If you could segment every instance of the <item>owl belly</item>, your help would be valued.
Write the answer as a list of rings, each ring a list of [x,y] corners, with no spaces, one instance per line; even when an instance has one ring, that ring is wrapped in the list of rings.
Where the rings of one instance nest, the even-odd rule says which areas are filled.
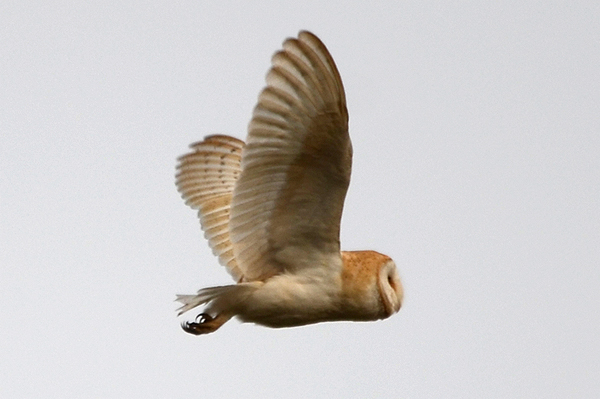
[[[251,322],[271,327],[291,327],[327,321],[339,320],[341,311],[341,284],[339,276],[338,277],[321,274],[311,275],[287,275],[283,274],[269,279],[263,286],[258,289],[240,305],[237,315],[240,320],[246,322]]]

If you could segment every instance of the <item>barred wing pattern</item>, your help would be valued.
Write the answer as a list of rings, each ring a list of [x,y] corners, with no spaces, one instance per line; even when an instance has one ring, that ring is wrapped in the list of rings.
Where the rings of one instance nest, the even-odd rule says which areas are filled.
[[[306,267],[326,267],[331,255],[340,258],[339,231],[343,204],[350,178],[352,150],[348,132],[348,116],[342,82],[335,63],[323,43],[311,33],[302,31],[297,38],[284,41],[283,50],[273,55],[271,68],[267,75],[267,87],[261,92],[250,123],[247,143],[242,152],[242,171],[234,189],[229,230],[235,260],[246,280],[263,280],[273,275]],[[335,263],[329,267],[341,267],[341,260]]]
[[[223,135],[213,135],[206,137],[203,141],[190,145],[193,151],[179,158],[179,162],[177,167],[176,184],[179,191],[186,202],[191,208],[198,210],[198,214],[204,234],[214,254],[219,258],[219,262],[226,267],[235,280],[240,281],[244,276],[236,261],[229,233],[229,224],[231,200],[235,184],[241,172],[241,154],[244,146],[244,142],[235,138]]]

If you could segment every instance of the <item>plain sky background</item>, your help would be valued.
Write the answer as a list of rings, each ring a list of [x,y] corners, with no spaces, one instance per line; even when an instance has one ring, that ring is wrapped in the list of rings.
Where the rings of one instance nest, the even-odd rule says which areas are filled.
[[[531,398],[598,397],[600,390],[600,6],[597,1],[424,2],[308,1],[196,1],[1,1],[0,10],[0,395],[4,398],[119,398],[260,397]],[[337,63],[346,88],[354,150],[354,168],[342,223],[343,249],[374,249],[394,257],[407,290],[404,306],[394,318],[374,323],[334,323],[276,330],[231,321],[212,336],[194,337],[183,332],[175,315],[174,295],[231,281],[204,241],[195,213],[184,205],[174,186],[175,162],[191,143],[211,133],[226,133],[245,139],[247,123],[275,51],[301,29],[311,30],[325,42]]]

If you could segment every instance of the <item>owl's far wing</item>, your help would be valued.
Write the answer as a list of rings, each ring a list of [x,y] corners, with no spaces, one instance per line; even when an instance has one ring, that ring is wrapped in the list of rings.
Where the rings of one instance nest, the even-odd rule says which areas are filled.
[[[282,49],[272,57],[272,66],[266,77],[267,86],[260,95],[251,120],[246,145],[242,153],[242,172],[234,188],[229,229],[236,261],[247,280],[260,280],[279,273],[306,267],[322,267],[330,254],[339,258],[339,232],[343,203],[350,180],[352,149],[348,131],[348,116],[343,85],[337,68],[325,45],[313,34],[302,30],[297,39],[286,39]]]
[[[241,172],[241,155],[244,142],[235,138],[224,135],[207,136],[203,141],[191,145],[192,152],[180,157],[177,167],[176,184],[180,193],[190,207],[198,210],[198,214],[204,234],[213,252],[219,259],[220,264],[226,267],[236,281],[240,281],[244,277],[234,257],[232,244],[230,240],[228,227],[231,202],[235,183]]]

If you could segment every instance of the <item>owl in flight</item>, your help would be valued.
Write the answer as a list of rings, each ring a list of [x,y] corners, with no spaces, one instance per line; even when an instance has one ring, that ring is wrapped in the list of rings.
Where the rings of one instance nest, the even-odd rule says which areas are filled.
[[[192,295],[178,295],[177,300],[184,304],[178,309],[181,314],[203,304],[207,306],[194,322],[183,322],[182,327],[186,332],[197,335],[214,332],[232,317],[270,327],[290,327],[329,321],[372,321],[389,317],[400,309],[404,291],[392,258],[374,251],[340,251],[340,221],[351,172],[352,148],[348,132],[348,115],[342,81],[332,57],[322,42],[310,32],[301,31],[297,39],[289,38],[283,44],[283,49],[272,56],[272,66],[266,77],[267,85],[260,94],[249,124],[247,142],[225,135],[212,135],[191,146],[192,152],[178,159],[176,184],[187,205],[198,210],[201,226],[213,252],[233,277],[237,284],[205,288]]]

